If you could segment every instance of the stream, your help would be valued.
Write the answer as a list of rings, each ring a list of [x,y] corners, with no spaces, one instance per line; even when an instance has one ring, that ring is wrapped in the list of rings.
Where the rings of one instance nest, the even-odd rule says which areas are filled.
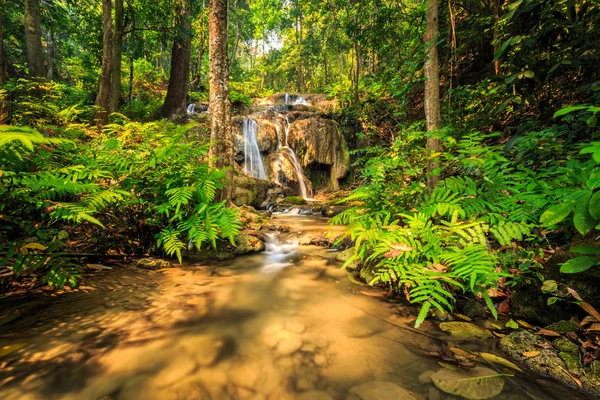
[[[429,323],[422,333],[411,328],[417,309],[387,300],[379,290],[352,283],[335,259],[336,252],[315,246],[299,245],[283,233],[269,238],[266,252],[237,258],[228,262],[193,264],[155,271],[140,270],[133,266],[116,267],[86,276],[78,289],[59,294],[41,292],[10,296],[0,300],[0,310],[12,310],[14,319],[0,327],[0,399],[10,400],[59,399],[299,399],[303,400],[412,398],[433,400],[458,398],[439,391],[427,377],[440,367],[437,358],[427,356],[423,349],[434,348],[449,338]],[[558,399],[577,398],[574,392],[544,379],[521,373],[506,379],[504,391],[494,399]],[[328,219],[301,215],[278,215],[277,220],[290,226],[293,231],[308,229],[325,232]],[[498,353],[494,339],[460,344],[468,349]],[[371,397],[347,397],[353,388],[367,383]],[[407,395],[395,396],[389,386],[384,380]]]

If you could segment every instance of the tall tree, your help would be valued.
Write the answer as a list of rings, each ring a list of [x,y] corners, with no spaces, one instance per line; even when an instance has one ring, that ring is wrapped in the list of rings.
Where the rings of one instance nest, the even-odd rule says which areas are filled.
[[[233,160],[231,130],[231,110],[229,86],[228,49],[228,15],[227,0],[210,0],[209,7],[209,48],[210,70],[210,99],[211,121],[211,140],[215,144],[211,147],[210,156],[216,168],[227,168],[228,182],[225,188],[220,194],[221,199],[230,201],[232,196]]]
[[[428,136],[427,140],[426,147],[432,153],[438,152],[441,148],[441,143],[440,139],[436,137],[436,131],[441,128],[440,106],[439,71],[437,46],[438,28],[438,0],[428,0],[428,8],[426,32],[424,36],[424,42],[429,48],[424,68],[425,78],[425,87],[424,106]],[[428,186],[431,190],[436,186],[439,179],[437,172],[433,172],[440,167],[439,157],[429,157],[427,163],[427,169],[428,175],[427,180]]]
[[[29,77],[43,77],[44,75],[43,54],[41,36],[40,17],[40,4],[39,0],[24,0],[24,21],[27,49],[27,53],[29,73]]]
[[[171,118],[177,115],[183,115],[186,111],[186,99],[189,82],[191,47],[192,32],[191,17],[191,0],[177,0],[176,5],[177,23],[176,34],[172,50],[170,76],[166,98],[161,108],[161,115],[167,118]],[[224,26],[227,27],[227,21]]]
[[[54,43],[52,31],[49,26],[46,33],[46,53],[47,75],[48,80],[52,80],[54,76]]]
[[[2,16],[0,13],[0,84],[5,84],[9,78],[8,71],[8,63],[5,50],[4,43],[4,34],[2,22]],[[5,6],[3,0],[0,5]]]
[[[111,75],[109,101],[108,110],[110,114],[118,110],[119,100],[121,92],[121,79],[122,53],[124,30],[124,11],[123,0],[115,0],[115,22],[113,31],[111,63]]]
[[[104,124],[108,122],[108,115],[110,95],[111,80],[112,36],[112,20],[111,11],[112,7],[111,0],[103,0],[103,47],[102,66],[99,89],[95,104],[101,108],[96,113],[94,119],[97,119],[99,122]]]

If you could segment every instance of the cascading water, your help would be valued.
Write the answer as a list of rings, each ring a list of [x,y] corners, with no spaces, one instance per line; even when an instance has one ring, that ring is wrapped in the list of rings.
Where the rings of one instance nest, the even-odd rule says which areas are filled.
[[[297,240],[289,240],[285,243],[281,244],[277,236],[273,234],[265,234],[265,250],[266,258],[262,270],[265,273],[275,273],[291,265],[290,259],[295,256],[299,244]]]
[[[244,173],[260,179],[267,179],[259,147],[257,141],[257,124],[255,120],[251,118],[246,118],[243,123],[244,156]]]
[[[194,114],[195,112],[195,105],[192,103],[188,105],[187,110],[187,114],[190,115]]]
[[[291,125],[288,116],[285,116],[285,131],[284,146],[281,148],[284,149],[288,152],[290,156],[290,160],[296,172],[298,178],[301,195],[305,200],[310,198],[304,178],[304,173],[299,161],[295,152],[288,144],[288,139],[290,127]]]

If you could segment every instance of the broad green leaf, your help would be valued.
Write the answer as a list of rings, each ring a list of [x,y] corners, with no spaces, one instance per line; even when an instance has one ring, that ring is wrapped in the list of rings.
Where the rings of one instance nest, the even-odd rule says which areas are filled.
[[[586,246],[578,246],[570,249],[571,252],[581,254],[585,254],[596,255],[596,254],[600,255],[600,248],[596,247]]]
[[[586,256],[581,256],[569,260],[560,267],[560,272],[569,274],[574,273],[579,273],[587,270],[596,264],[596,261],[594,257]]]
[[[419,327],[424,321],[428,314],[429,310],[431,306],[431,302],[427,301],[422,305],[422,306],[415,323],[415,328],[419,328]]]
[[[597,192],[593,194],[589,202],[589,206],[588,208],[591,215],[591,216],[597,220],[600,220],[600,191],[597,191]]]
[[[446,369],[442,369],[438,371],[431,376],[432,381],[437,388],[447,393],[467,399],[486,399],[494,397],[502,392],[504,385],[504,376],[512,376],[510,375],[500,374],[488,368],[478,367],[469,370],[461,369],[454,371]]]
[[[439,325],[441,330],[447,333],[451,336],[458,339],[485,339],[491,337],[491,333],[487,330],[479,327],[473,324],[465,322],[444,322]]]
[[[557,111],[553,116],[553,118],[555,118],[566,115],[575,111],[586,109],[589,107],[587,106],[575,106],[573,107],[568,107]]]
[[[577,202],[573,219],[575,227],[582,236],[586,236],[596,225],[596,220],[590,213],[588,209],[589,203],[589,198]]]
[[[494,60],[499,59],[504,53],[511,44],[512,40],[512,38],[503,42],[498,49],[494,55]]]
[[[560,299],[557,297],[549,297],[547,301],[547,305],[551,305],[557,302]]]
[[[526,71],[523,73],[526,78],[530,78],[530,79],[534,78],[535,74],[533,71]]]
[[[559,223],[565,219],[571,213],[575,206],[576,202],[572,200],[570,201],[566,201],[562,203],[557,204],[550,207],[541,215],[540,221],[543,226],[551,226]]]

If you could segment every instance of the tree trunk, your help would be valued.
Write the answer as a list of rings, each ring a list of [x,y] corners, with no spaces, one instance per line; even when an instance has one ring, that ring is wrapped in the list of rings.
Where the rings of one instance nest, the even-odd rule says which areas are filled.
[[[46,49],[47,75],[48,80],[52,80],[54,77],[54,70],[53,66],[54,62],[54,45],[53,36],[52,32],[50,28],[48,28],[46,37],[47,37]]]
[[[498,22],[500,18],[500,9],[501,7],[500,0],[494,0],[495,11],[494,28],[493,26],[494,56],[497,51],[499,46],[498,42],[496,43],[498,35]],[[500,60],[495,58],[494,61],[494,68],[496,77],[501,75]]]
[[[233,170],[233,160],[231,130],[231,116],[229,90],[228,45],[227,0],[210,0],[209,11],[209,48],[210,70],[210,99],[211,121],[211,141],[214,143],[210,151],[210,156],[215,167],[221,169],[226,168],[227,180],[226,186],[219,194],[218,200],[225,200],[230,201],[232,196]]]
[[[40,4],[39,0],[24,0],[24,22],[26,38],[29,75],[32,78],[44,76],[43,54],[41,37],[40,16]]]
[[[115,23],[113,31],[111,63],[111,76],[109,102],[108,111],[109,109],[109,114],[118,110],[119,102],[121,91],[121,80],[122,58],[123,34],[124,29],[123,25],[124,13],[123,0],[115,0]]]
[[[361,71],[361,62],[360,45],[358,39],[358,19],[358,10],[355,10],[354,16],[354,20],[355,30],[353,34],[353,40],[355,59],[355,75],[353,80],[354,82],[354,102],[357,107],[360,103],[359,92],[359,83]]]
[[[176,4],[176,11],[178,16],[177,29],[177,33],[173,45],[171,60],[170,76],[169,81],[166,98],[161,108],[161,116],[168,118],[172,118],[177,115],[184,115],[186,112],[186,99],[189,82],[191,47],[192,32],[191,15],[191,0],[178,0]]]
[[[438,26],[438,0],[428,0],[428,9],[426,33],[424,37],[425,44],[429,47],[428,56],[424,67],[425,79],[425,90],[424,105],[427,129],[429,134],[427,139],[426,148],[432,153],[440,152],[441,146],[440,138],[435,137],[441,125],[439,93],[439,72],[437,46]],[[439,179],[439,173],[435,170],[440,167],[439,157],[428,158],[427,165],[427,184],[430,190],[434,189]]]
[[[0,84],[6,84],[9,78],[8,71],[8,63],[5,50],[4,43],[4,35],[2,21],[2,16],[0,13]],[[1,2],[0,4],[4,7],[4,2]]]
[[[111,62],[112,48],[111,44],[112,40],[112,31],[111,0],[103,0],[103,46],[102,67],[100,79],[99,91],[95,103],[100,109],[96,111],[94,118],[97,121],[102,124],[108,123],[108,116],[111,81]]]
[[[129,39],[129,74],[128,97],[128,101],[130,108],[133,100],[133,91],[134,69],[134,54],[135,34],[136,24],[135,15],[135,11],[132,2],[128,2],[128,8],[130,13],[131,21],[131,28],[132,30]]]

